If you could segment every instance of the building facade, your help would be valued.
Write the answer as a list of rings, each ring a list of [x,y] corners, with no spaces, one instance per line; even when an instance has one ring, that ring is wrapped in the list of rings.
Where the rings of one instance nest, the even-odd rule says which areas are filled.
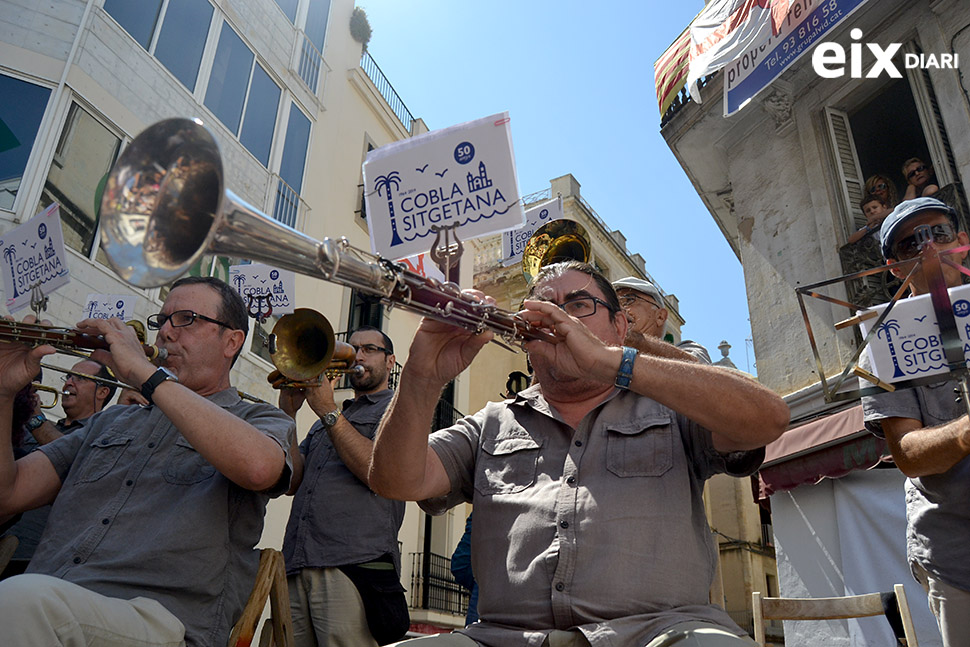
[[[846,51],[844,74],[826,79],[815,71],[810,50],[734,116],[723,118],[721,100],[725,73],[716,73],[705,80],[701,105],[682,96],[663,117],[661,133],[743,265],[760,381],[785,396],[792,410],[792,429],[771,448],[761,475],[761,494],[771,503],[781,594],[788,596],[821,596],[891,590],[893,582],[906,584],[921,644],[940,644],[922,592],[905,563],[903,476],[887,462],[886,444],[864,432],[858,400],[842,401],[822,396],[819,370],[831,379],[839,375],[855,353],[862,338],[852,327],[837,329],[835,324],[855,313],[836,303],[807,298],[805,306],[819,353],[816,362],[795,290],[878,264],[878,260],[861,263],[847,239],[865,223],[860,204],[867,179],[877,175],[887,177],[901,199],[906,186],[902,163],[915,157],[933,166],[942,197],[956,207],[966,225],[965,179],[970,169],[970,143],[965,136],[970,108],[965,73],[941,62],[970,60],[970,8],[966,3],[946,0],[912,3],[899,0],[869,0],[823,38]],[[831,645],[872,644],[891,639],[881,626],[864,622],[830,623],[827,628],[786,622],[787,644],[799,644],[811,634]],[[880,283],[863,285],[849,282],[821,289],[827,296],[866,305],[888,301],[892,291]],[[893,72],[880,69],[868,43],[893,51]]]

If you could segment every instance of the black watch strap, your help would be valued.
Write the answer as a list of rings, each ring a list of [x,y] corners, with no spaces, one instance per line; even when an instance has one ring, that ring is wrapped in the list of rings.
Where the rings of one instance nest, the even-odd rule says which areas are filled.
[[[153,394],[157,387],[163,382],[169,380],[178,382],[175,376],[163,368],[158,368],[149,379],[145,381],[141,387],[140,391],[143,397],[147,400],[149,404],[153,404]]]

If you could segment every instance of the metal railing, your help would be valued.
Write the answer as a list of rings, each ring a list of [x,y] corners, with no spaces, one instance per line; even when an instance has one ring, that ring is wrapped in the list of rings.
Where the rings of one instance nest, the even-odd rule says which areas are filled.
[[[273,218],[293,228],[298,229],[304,220],[303,216],[309,209],[308,205],[304,202],[299,193],[292,188],[278,174],[273,174],[272,179],[275,179],[275,196],[273,200]],[[270,190],[273,190],[274,181],[270,180]]]
[[[411,607],[448,613],[458,616],[464,616],[467,612],[470,592],[457,583],[450,572],[450,558],[430,553],[411,553],[412,562]]]
[[[320,52],[306,34],[307,33],[300,31],[302,38],[298,74],[314,95],[316,95],[319,83],[320,71],[322,66],[323,58]]]
[[[661,129],[684,107],[688,104],[692,102],[687,85],[684,85],[681,89],[668,108],[662,116],[660,125]],[[702,88],[708,84],[711,79],[718,73],[718,70],[705,77],[701,77],[698,81],[698,87]]]
[[[360,66],[373,83],[388,105],[401,122],[407,132],[410,133],[414,117],[372,57],[365,50],[360,61]]]
[[[761,538],[763,546],[773,546],[773,528],[771,524],[761,524]]]

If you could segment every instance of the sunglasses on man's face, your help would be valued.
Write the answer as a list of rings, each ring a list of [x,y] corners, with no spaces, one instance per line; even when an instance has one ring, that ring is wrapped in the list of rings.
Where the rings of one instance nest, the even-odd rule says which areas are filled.
[[[957,233],[949,222],[930,225],[922,225],[915,227],[914,234],[897,242],[893,248],[896,260],[908,260],[918,255],[922,246],[930,241],[940,245],[952,243],[957,237]]]
[[[921,165],[916,167],[907,174],[907,179],[911,179],[917,174],[928,169],[925,165]]]

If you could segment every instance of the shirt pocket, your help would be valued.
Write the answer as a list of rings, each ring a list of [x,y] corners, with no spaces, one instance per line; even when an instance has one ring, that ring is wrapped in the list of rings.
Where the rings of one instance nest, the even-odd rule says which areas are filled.
[[[502,436],[484,439],[475,477],[475,489],[482,495],[512,494],[524,490],[535,482],[538,460],[541,444],[529,436]]]
[[[634,423],[623,425],[614,424],[607,427],[607,467],[610,472],[619,477],[658,477],[670,470],[673,464],[673,432],[669,415],[656,415],[646,418],[641,418]]]
[[[164,469],[164,478],[168,483],[178,485],[187,485],[197,483],[209,478],[216,472],[215,467],[196,451],[184,437],[179,436]]]
[[[109,432],[101,435],[90,443],[88,455],[83,462],[76,483],[88,483],[98,481],[110,472],[115,466],[131,441],[131,436],[121,433],[113,433]]]

